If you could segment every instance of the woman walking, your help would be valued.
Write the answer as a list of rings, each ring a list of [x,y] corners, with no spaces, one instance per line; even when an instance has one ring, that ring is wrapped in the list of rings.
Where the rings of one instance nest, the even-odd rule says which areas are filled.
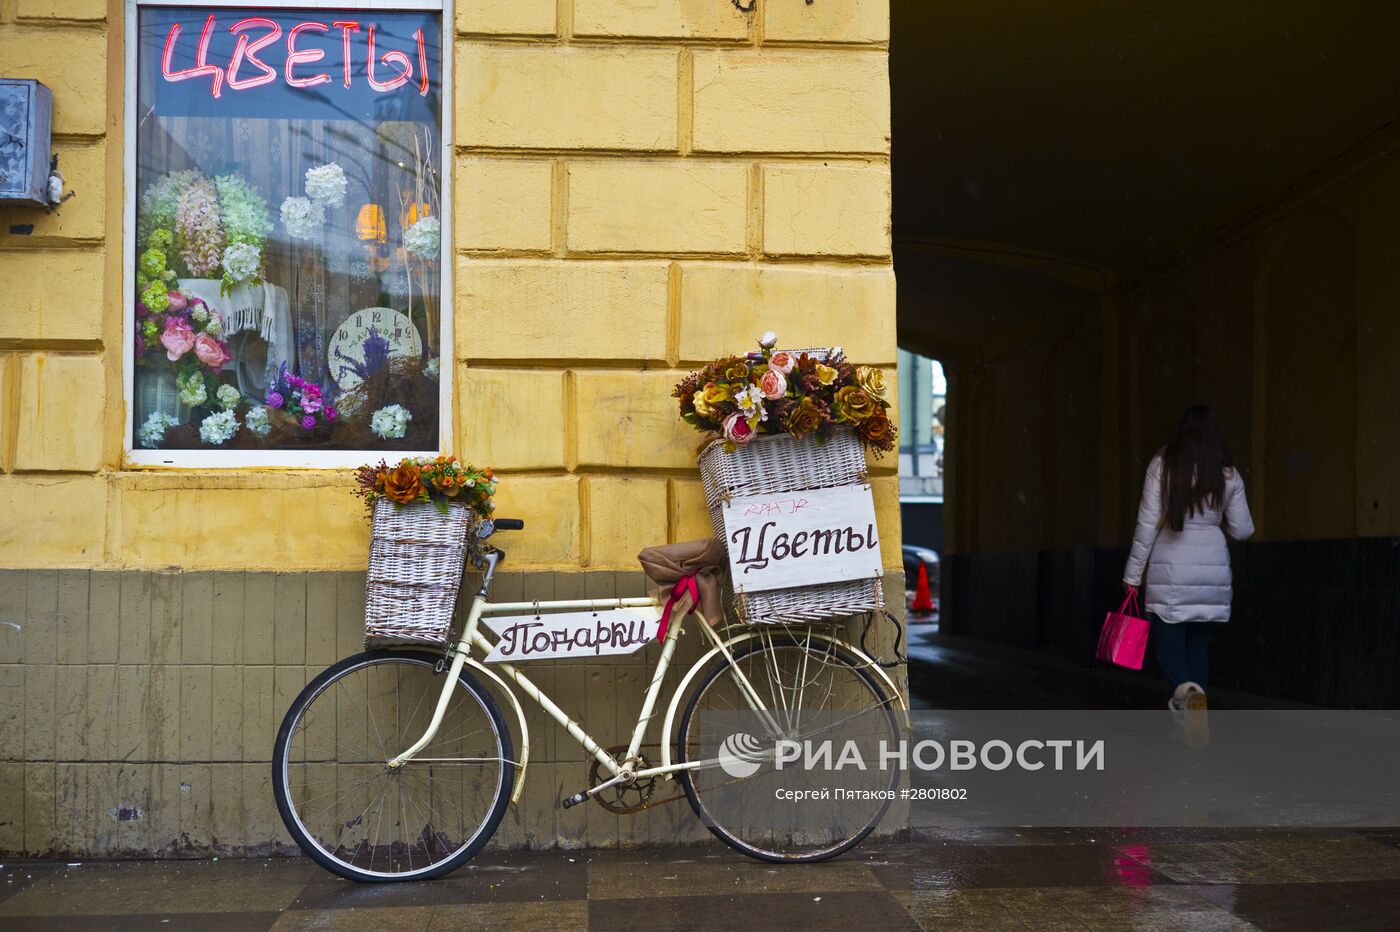
[[[1125,589],[1132,596],[1142,584],[1146,569],[1146,607],[1159,664],[1174,689],[1168,706],[1173,710],[1205,712],[1210,622],[1226,622],[1230,618],[1232,579],[1226,536],[1239,541],[1250,537],[1254,530],[1242,480],[1225,446],[1217,417],[1209,406],[1195,405],[1184,411],[1175,438],[1154,456],[1146,472],[1135,534],[1123,578]]]

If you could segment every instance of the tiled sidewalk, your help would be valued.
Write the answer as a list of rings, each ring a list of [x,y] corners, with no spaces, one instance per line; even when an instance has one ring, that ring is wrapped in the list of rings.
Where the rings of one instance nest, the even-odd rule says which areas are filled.
[[[1154,830],[1137,832],[1027,831],[895,845],[870,845],[831,863],[792,867],[761,864],[716,847],[584,852],[557,851],[487,854],[442,881],[368,887],[338,880],[305,861],[93,862],[74,867],[59,863],[7,863],[0,871],[0,929],[107,930],[111,929],[290,930],[622,930],[858,930],[1035,929],[1294,930],[1395,928],[1400,911],[1400,835],[1262,831],[1211,832]]]

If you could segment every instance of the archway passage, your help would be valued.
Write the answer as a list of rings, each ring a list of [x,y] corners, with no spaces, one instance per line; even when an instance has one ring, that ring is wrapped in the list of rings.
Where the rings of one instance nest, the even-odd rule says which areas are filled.
[[[942,361],[949,377],[941,605],[944,631],[1089,662],[1102,613],[1115,602],[1145,467],[1186,405],[1200,401],[1216,407],[1249,491],[1259,532],[1233,551],[1236,587],[1233,621],[1216,634],[1220,684],[1267,696],[1324,704],[1393,707],[1400,699],[1400,681],[1383,673],[1400,663],[1400,279],[1400,63],[1392,52],[1400,11],[1381,4],[1267,4],[1240,10],[1193,0],[1169,9],[1114,4],[1088,12],[1030,2],[933,4],[894,0],[892,41],[894,224],[901,346]]]

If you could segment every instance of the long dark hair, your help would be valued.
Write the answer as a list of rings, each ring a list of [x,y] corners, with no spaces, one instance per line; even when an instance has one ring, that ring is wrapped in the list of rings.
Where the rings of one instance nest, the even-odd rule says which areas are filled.
[[[1218,510],[1223,506],[1227,471],[1234,468],[1232,458],[1224,442],[1219,422],[1212,409],[1205,405],[1194,405],[1187,408],[1180,421],[1176,435],[1162,451],[1162,495],[1166,526],[1176,532],[1183,531],[1186,518],[1209,508]]]

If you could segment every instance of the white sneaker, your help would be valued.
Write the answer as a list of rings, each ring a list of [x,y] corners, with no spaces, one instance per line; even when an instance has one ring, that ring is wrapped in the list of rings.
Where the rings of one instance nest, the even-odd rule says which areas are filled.
[[[1168,705],[1173,709],[1174,717],[1179,716],[1184,719],[1185,739],[1188,746],[1196,748],[1206,747],[1210,740],[1210,732],[1207,714],[1208,706],[1205,692],[1199,684],[1189,681],[1179,685]]]
[[[1192,681],[1187,681],[1179,685],[1174,691],[1168,702],[1168,708],[1175,712],[1182,712],[1186,710],[1188,696],[1194,691],[1199,691],[1200,687]]]

